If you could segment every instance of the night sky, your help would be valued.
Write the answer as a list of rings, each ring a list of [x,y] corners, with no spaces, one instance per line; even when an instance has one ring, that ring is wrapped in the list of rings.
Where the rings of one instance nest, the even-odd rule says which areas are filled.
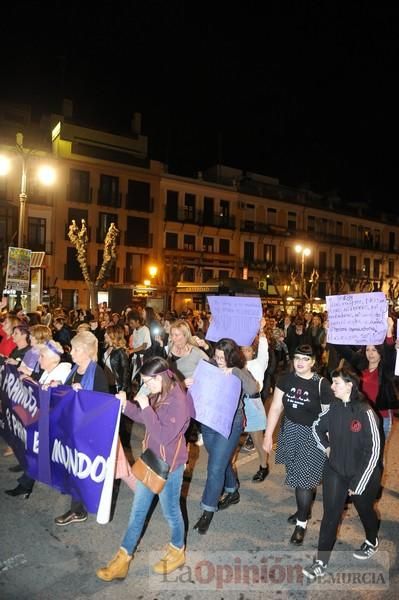
[[[59,111],[63,96],[74,100],[75,117],[83,123],[121,133],[128,131],[133,112],[142,112],[143,133],[150,137],[150,157],[169,163],[169,170],[190,176],[218,162],[275,177],[287,185],[304,185],[323,193],[336,192],[344,201],[369,202],[378,207],[396,203],[396,185],[398,133],[398,8],[390,8],[388,2],[333,1],[239,2],[220,3],[143,0],[143,2],[54,2],[49,9],[39,2],[16,2],[3,12],[0,99],[32,103],[36,111]]]

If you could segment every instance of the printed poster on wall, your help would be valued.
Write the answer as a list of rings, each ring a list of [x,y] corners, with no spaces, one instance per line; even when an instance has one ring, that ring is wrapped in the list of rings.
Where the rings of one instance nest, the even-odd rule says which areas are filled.
[[[27,293],[29,290],[30,270],[32,250],[14,247],[9,247],[8,254],[8,259],[6,279],[6,289],[10,289]]]

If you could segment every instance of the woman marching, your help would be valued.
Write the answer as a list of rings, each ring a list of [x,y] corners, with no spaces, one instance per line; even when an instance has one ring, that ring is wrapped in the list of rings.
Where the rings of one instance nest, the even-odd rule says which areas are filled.
[[[134,421],[144,423],[146,428],[144,443],[158,458],[163,458],[170,466],[170,471],[164,487],[158,495],[163,514],[169,525],[171,533],[171,540],[162,559],[152,567],[154,572],[167,575],[185,563],[185,528],[180,506],[180,496],[184,470],[188,455],[184,435],[190,420],[186,395],[174,374],[165,360],[159,357],[153,357],[144,362],[140,372],[143,384],[148,388],[147,393],[141,390],[135,397],[136,404],[126,401],[126,392],[118,392],[117,397],[121,400],[123,413]],[[120,549],[107,566],[99,569],[96,574],[100,579],[107,582],[116,579],[124,579],[127,575],[132,556],[140,539],[147,515],[155,494],[138,479],[129,522]]]
[[[216,511],[226,509],[231,505],[236,504],[240,501],[240,495],[238,491],[238,480],[231,463],[232,458],[238,445],[244,422],[243,401],[244,395],[251,397],[259,392],[259,384],[245,367],[246,362],[244,354],[238,345],[232,339],[224,338],[215,343],[215,357],[216,366],[227,375],[235,375],[241,382],[241,394],[233,420],[230,434],[227,439],[221,434],[210,427],[202,424],[202,433],[205,447],[208,453],[207,477],[205,487],[202,496],[201,505],[203,512],[200,518],[194,527],[200,534],[206,534]],[[213,401],[218,402],[217,396]]]
[[[72,348],[71,353],[72,358],[75,364],[65,381],[65,385],[70,385],[75,391],[82,390],[94,391],[108,393],[109,391],[108,383],[103,369],[97,364],[98,350],[98,342],[96,337],[91,332],[83,331],[74,336],[71,341]],[[63,526],[75,523],[83,522],[87,520],[88,514],[83,503],[79,500],[72,498],[70,508],[67,512],[55,518],[55,524],[59,526]]]
[[[328,405],[334,398],[329,382],[315,373],[313,369],[315,362],[314,352],[310,345],[301,345],[294,351],[293,362],[294,372],[282,375],[276,386],[272,403],[268,415],[267,426],[264,439],[264,448],[267,453],[271,452],[273,444],[273,434],[283,410],[285,414],[279,433],[277,450],[275,459],[277,464],[285,464],[286,472],[286,485],[295,489],[297,511],[288,518],[288,522],[296,525],[290,540],[292,544],[299,545],[303,543],[311,507],[315,494],[316,486],[320,483],[326,454],[318,448],[312,434],[312,426],[322,409],[322,405]]]
[[[374,506],[380,487],[381,478],[380,447],[380,436],[378,428],[378,418],[359,389],[359,379],[354,373],[346,369],[339,369],[332,373],[332,389],[336,398],[326,412],[322,413],[313,426],[313,434],[319,448],[328,456],[323,473],[323,505],[324,511],[320,529],[317,558],[313,564],[303,569],[303,573],[308,579],[313,580],[326,574],[327,566],[337,535],[337,531],[348,493],[352,498],[365,531],[365,540],[359,549],[353,553],[354,557],[361,560],[369,559],[378,549],[378,540],[377,535],[379,522]]]
[[[259,468],[252,478],[255,483],[264,481],[268,474],[269,470],[267,462],[267,455],[263,448],[263,437],[266,426],[266,412],[261,397],[265,372],[269,361],[268,341],[264,332],[265,320],[266,319],[262,318],[260,328],[258,343],[258,349],[256,357],[253,346],[242,346],[242,350],[247,361],[246,366],[248,370],[258,382],[259,387],[259,391],[252,396],[244,395],[244,409],[246,420],[245,432],[249,432],[259,457]]]
[[[387,441],[391,430],[393,409],[399,408],[399,404],[394,384],[394,375],[396,354],[395,348],[399,346],[398,341],[395,345],[394,332],[394,320],[388,316],[386,337],[383,344],[377,345],[368,345],[361,348],[360,352],[355,352],[349,346],[335,345],[335,349],[343,356],[360,375],[361,385],[361,390],[380,418],[380,431],[383,442]]]

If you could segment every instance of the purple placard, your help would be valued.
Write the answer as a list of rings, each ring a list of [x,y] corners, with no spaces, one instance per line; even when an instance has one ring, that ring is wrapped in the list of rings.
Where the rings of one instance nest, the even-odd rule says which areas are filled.
[[[327,342],[334,344],[367,345],[383,344],[386,336],[387,328],[388,306],[386,297],[383,292],[365,293],[327,296],[326,300],[328,315],[328,331]]]
[[[202,359],[198,364],[194,372],[193,377],[194,382],[189,391],[192,398],[195,413],[194,418],[201,423],[205,424],[219,433],[227,439],[231,432],[231,428],[234,416],[236,411],[241,391],[241,381],[233,374],[225,374],[224,371]]]
[[[232,338],[239,346],[247,346],[252,344],[259,330],[262,313],[262,305],[259,297],[223,296],[208,296],[207,298],[212,316],[209,328],[206,337],[209,341],[217,341],[222,338]]]

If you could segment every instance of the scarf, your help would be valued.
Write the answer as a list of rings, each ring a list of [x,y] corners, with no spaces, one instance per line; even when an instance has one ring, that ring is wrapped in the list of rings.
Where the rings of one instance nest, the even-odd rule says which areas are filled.
[[[81,385],[84,390],[93,391],[95,374],[96,370],[97,363],[93,361],[90,361],[81,380]],[[71,378],[73,380],[74,373],[77,371],[78,365],[74,365],[68,378]]]

